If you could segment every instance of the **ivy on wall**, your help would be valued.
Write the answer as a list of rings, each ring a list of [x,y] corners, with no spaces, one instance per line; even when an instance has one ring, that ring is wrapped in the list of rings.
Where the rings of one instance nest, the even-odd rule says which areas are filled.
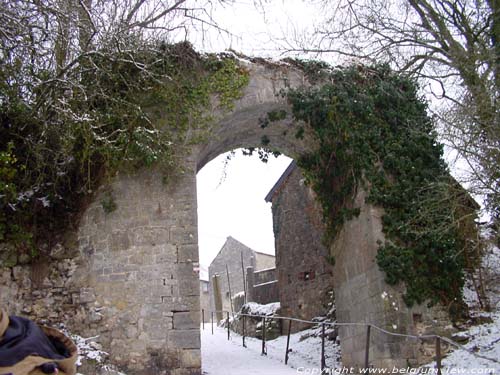
[[[140,168],[158,166],[167,180],[177,166],[185,148],[206,138],[212,120],[211,111],[215,107],[224,111],[230,110],[248,82],[248,74],[230,55],[199,55],[188,43],[170,44],[159,42],[149,43],[131,39],[127,50],[103,45],[104,50],[82,55],[76,63],[62,75],[50,69],[27,73],[21,67],[6,59],[0,62],[0,240],[14,243],[18,250],[37,250],[36,242],[50,239],[54,232],[63,233],[78,216],[90,196],[98,186],[122,170],[132,171]],[[104,197],[103,206],[108,213],[114,209],[112,198]]]
[[[431,305],[440,302],[457,317],[463,309],[461,293],[464,282],[464,268],[477,265],[477,254],[468,236],[474,231],[474,203],[450,176],[442,156],[442,147],[437,141],[432,122],[426,112],[426,104],[418,96],[416,83],[407,77],[393,73],[386,65],[370,67],[358,66],[321,72],[321,80],[329,82],[319,87],[291,90],[286,94],[291,105],[295,119],[305,122],[313,131],[318,149],[298,159],[298,163],[322,204],[328,239],[332,241],[338,233],[343,223],[359,214],[359,208],[352,205],[359,187],[368,192],[368,202],[384,208],[383,229],[386,240],[379,247],[377,262],[386,275],[386,281],[390,284],[405,283],[404,301],[409,305],[426,301]]]

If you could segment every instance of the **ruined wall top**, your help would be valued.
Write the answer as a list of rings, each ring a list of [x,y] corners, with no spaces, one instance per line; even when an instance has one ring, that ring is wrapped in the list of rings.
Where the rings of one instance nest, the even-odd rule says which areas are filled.
[[[301,154],[311,146],[307,136],[302,139],[296,139],[293,127],[294,121],[291,114],[290,107],[282,94],[286,90],[310,85],[304,72],[291,64],[270,62],[262,59],[238,60],[242,67],[249,72],[249,84],[244,88],[241,98],[235,101],[233,110],[228,113],[219,113],[214,115],[219,117],[210,133],[210,139],[204,144],[198,147],[197,153],[197,169],[199,170],[208,162],[219,155],[237,148],[256,147],[263,147],[263,139],[267,139],[268,147],[294,158]],[[285,110],[287,114],[285,119],[274,122],[270,126],[264,127],[261,121],[268,112]]]

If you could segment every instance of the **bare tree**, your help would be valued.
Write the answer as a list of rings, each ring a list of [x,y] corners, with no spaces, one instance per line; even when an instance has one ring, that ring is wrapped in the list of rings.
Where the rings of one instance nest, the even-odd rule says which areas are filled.
[[[322,1],[324,20],[316,25],[312,37],[298,42],[288,40],[285,48],[289,51],[323,54],[328,53],[343,61],[386,62],[397,70],[407,72],[419,78],[422,82],[437,99],[441,99],[435,113],[440,119],[442,139],[459,152],[469,165],[471,171],[467,179],[474,192],[485,196],[488,209],[491,214],[500,219],[500,128],[499,109],[500,73],[500,0],[341,0],[337,2]]]
[[[150,107],[159,102],[165,107],[185,100],[192,80],[197,79],[195,69],[201,70],[199,57],[186,41],[190,33],[218,27],[211,17],[212,6],[225,0],[0,0],[0,171],[4,167],[13,182],[9,184],[9,196],[1,192],[8,184],[0,184],[0,241],[6,236],[18,243],[29,243],[43,214],[52,219],[78,212],[84,195],[92,192],[107,171],[119,164],[118,160],[150,164],[156,161],[163,166],[173,165],[174,141],[182,147],[184,139],[179,140],[153,120],[154,114]],[[172,110],[171,118],[186,127],[194,126],[188,117]],[[181,79],[186,85],[177,88]]]
[[[181,39],[193,30],[197,30],[201,27],[219,27],[211,16],[211,10],[214,3],[228,3],[232,0],[125,0],[121,1],[113,0],[0,0],[0,17],[3,22],[0,26],[0,33],[3,42],[16,42],[10,44],[10,49],[26,47],[39,54],[51,50],[55,53],[52,59],[54,64],[59,64],[61,69],[77,57],[79,53],[84,53],[109,42],[119,45],[132,35],[148,38],[159,38],[169,41]]]

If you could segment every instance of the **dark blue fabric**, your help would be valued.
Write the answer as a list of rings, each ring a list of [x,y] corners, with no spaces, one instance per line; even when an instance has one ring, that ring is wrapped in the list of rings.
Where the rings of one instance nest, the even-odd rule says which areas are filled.
[[[5,367],[12,366],[30,355],[37,355],[45,358],[58,360],[66,358],[55,346],[54,344],[36,324],[28,319],[15,316],[9,316],[9,325],[0,342],[0,367]]]

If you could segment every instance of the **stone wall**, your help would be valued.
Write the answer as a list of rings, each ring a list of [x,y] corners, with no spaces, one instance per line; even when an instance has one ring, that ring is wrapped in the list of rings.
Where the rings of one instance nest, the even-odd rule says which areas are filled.
[[[278,280],[272,281],[260,284],[254,285],[252,295],[253,296],[252,301],[263,305],[266,304],[279,301],[279,289]]]
[[[275,237],[276,257],[279,285],[279,300],[281,304],[281,311],[282,315],[308,320],[326,313],[333,285],[333,268],[329,262],[329,249],[323,245],[322,240],[324,230],[322,221],[321,210],[315,200],[314,194],[309,187],[305,185],[300,171],[296,166],[293,161],[265,199],[272,202],[273,224]],[[300,323],[294,323],[291,331],[296,332],[310,326]]]
[[[100,341],[109,352],[113,362],[130,374],[183,373],[200,374],[200,346],[199,325],[200,319],[197,234],[196,230],[196,190],[195,171],[187,163],[183,173],[175,176],[176,183],[165,184],[160,171],[144,171],[137,175],[119,175],[107,189],[115,200],[117,209],[109,213],[104,212],[99,199],[89,207],[83,217],[78,236],[80,251],[88,255],[89,271],[86,283],[94,292],[97,301],[102,307],[103,322],[100,327]]]
[[[243,266],[246,272],[247,267],[254,269],[258,264],[266,269],[270,266],[274,267],[274,256],[257,252],[233,238],[229,236],[219,252],[212,262],[209,267],[209,275],[211,281],[214,275],[219,275],[218,279],[222,302],[222,307],[224,311],[228,311],[237,310],[240,305],[240,301],[235,304],[230,297],[244,292],[244,279],[242,267],[242,255],[243,257]],[[211,310],[215,310],[214,295],[213,285],[210,286],[210,306]],[[273,272],[269,273],[263,273],[262,278],[270,277]],[[228,281],[227,271],[229,271],[229,283]],[[231,294],[229,290],[229,284],[231,288]],[[233,302],[233,306],[231,308],[231,301]]]
[[[359,190],[353,206],[360,208],[360,215],[345,223],[334,243],[331,250],[336,260],[334,270],[335,300],[337,311],[337,321],[343,323],[362,323],[373,324],[390,332],[406,334],[424,334],[433,333],[449,335],[451,327],[448,315],[440,308],[429,309],[423,306],[408,308],[402,300],[403,288],[388,285],[385,281],[385,276],[376,263],[376,256],[379,244],[384,241],[381,218],[384,210],[365,203],[366,192]],[[387,368],[398,367],[403,368],[430,360],[435,353],[429,349],[429,343],[421,344],[412,339],[407,339],[390,335],[371,329],[370,364],[375,367]],[[367,328],[363,326],[341,326],[339,330],[343,364],[347,366],[363,367],[364,362]]]
[[[110,356],[110,361],[128,374],[201,374],[199,322],[200,318],[200,296],[196,218],[196,185],[194,169],[187,164],[182,175],[175,176],[176,184],[164,184],[162,173],[154,170],[144,171],[136,175],[118,175],[110,185],[101,187],[94,200],[83,214],[78,232],[72,236],[72,246],[57,245],[50,251],[51,257],[32,266],[19,266],[1,271],[2,286],[0,301],[11,313],[20,313],[35,320],[50,323],[63,323],[73,332],[83,336],[99,336],[96,340]],[[104,195],[113,197],[117,208],[112,212],[105,212],[101,203]]]
[[[255,251],[246,246],[232,237],[228,237],[226,241],[217,255],[209,266],[209,276],[211,281],[214,275],[218,275],[220,293],[222,301],[222,307],[224,311],[232,311],[230,295],[231,296],[244,291],[244,286],[242,266],[242,255],[244,267],[250,266],[255,267]],[[215,310],[213,285],[210,286],[210,304],[212,310]],[[228,281],[227,271],[229,271],[229,283]],[[229,284],[231,288],[231,294],[229,290]]]
[[[276,267],[276,259],[274,255],[272,255],[256,251],[255,254],[255,270],[257,271],[274,268]]]
[[[86,282],[87,266],[86,254],[80,254],[73,234],[68,234],[67,238],[56,243],[51,249],[45,248],[41,250],[50,254],[43,259],[37,260],[35,264],[20,264],[16,261],[6,268],[4,264],[0,264],[0,307],[4,309],[11,315],[20,315],[33,320],[38,323],[55,327],[62,327],[61,324],[70,330],[83,336],[90,336],[99,335],[99,329],[102,318],[101,310],[103,306],[97,302],[95,292]]]
[[[276,278],[276,269],[268,269],[255,273],[252,267],[247,267],[246,274],[246,278],[247,302],[254,302],[262,305],[279,301],[279,284]],[[237,306],[241,308],[241,305]]]
[[[272,340],[282,335],[283,329],[283,321],[280,319],[272,319],[271,315],[265,316],[267,315],[254,316],[259,314],[248,310],[247,305],[242,307],[242,313],[247,314],[254,315],[250,317],[236,316],[230,323],[230,329],[239,334],[239,335],[243,335],[243,323],[245,326],[245,336],[250,337],[254,337],[258,339],[262,339],[263,328],[263,317],[266,317],[265,329],[266,335],[266,340]],[[279,309],[273,315],[279,315]]]
[[[263,269],[256,271],[255,270],[253,274],[254,280],[254,285],[256,285],[266,283],[272,281],[277,280],[277,271],[275,267],[271,268]]]

